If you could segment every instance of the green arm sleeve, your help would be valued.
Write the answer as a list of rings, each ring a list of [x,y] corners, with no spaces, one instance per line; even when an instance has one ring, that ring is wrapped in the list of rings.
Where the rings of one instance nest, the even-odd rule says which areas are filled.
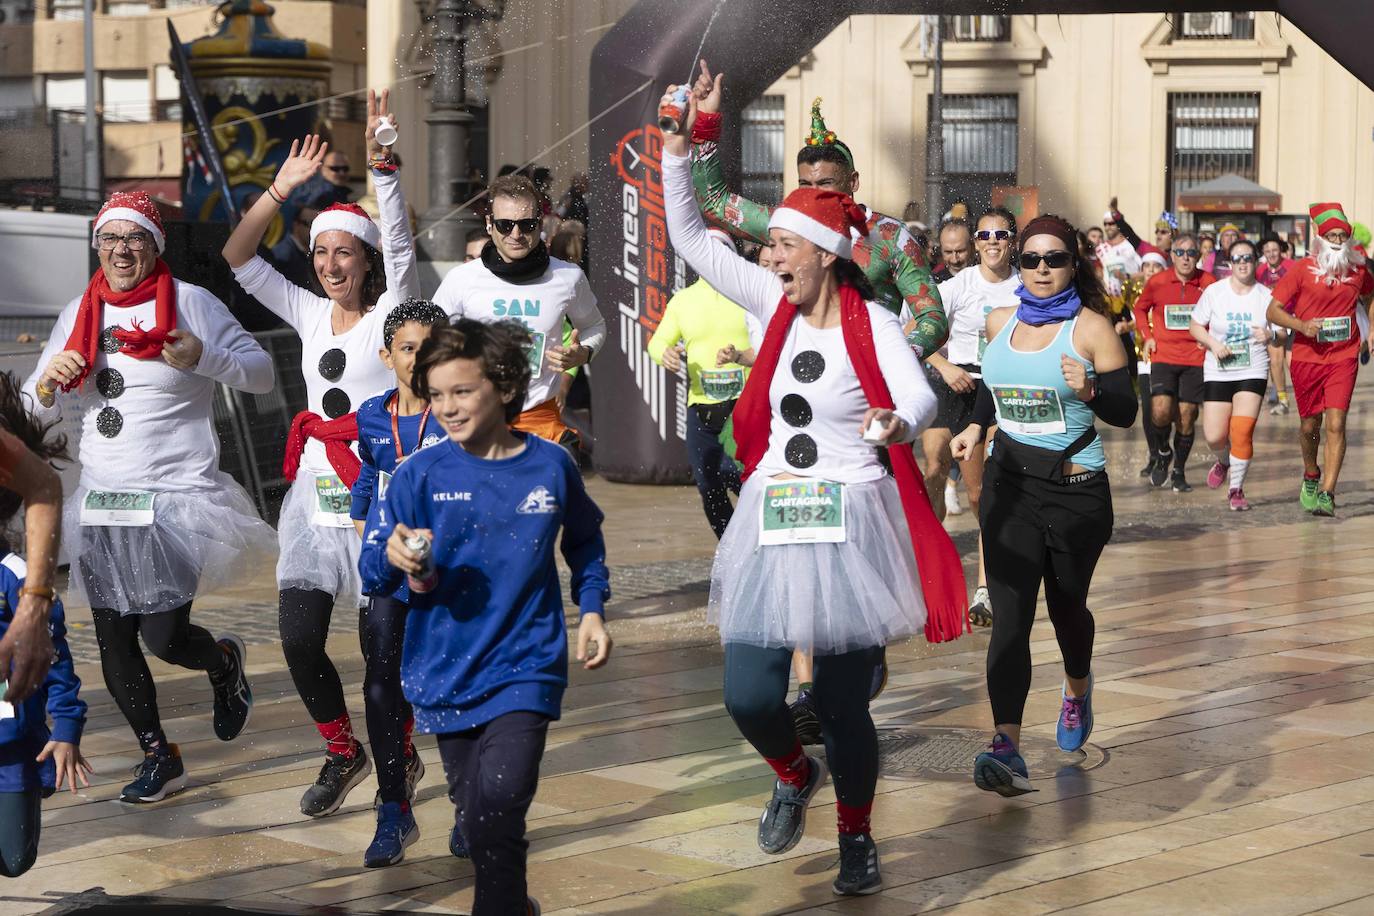
[[[772,212],[771,208],[746,199],[729,191],[726,185],[717,146],[713,141],[695,144],[693,151],[692,175],[695,193],[702,212],[708,223],[725,229],[737,237],[763,244],[768,244],[768,222]]]
[[[943,309],[938,290],[926,261],[915,241],[907,236],[892,257],[893,280],[916,324],[906,338],[922,359],[939,350],[947,341],[949,333],[948,319]]]
[[[569,349],[572,345],[572,336],[574,328],[570,320],[565,317],[563,323],[563,337],[562,346]],[[565,370],[564,374],[574,378],[576,377],[581,366]]]

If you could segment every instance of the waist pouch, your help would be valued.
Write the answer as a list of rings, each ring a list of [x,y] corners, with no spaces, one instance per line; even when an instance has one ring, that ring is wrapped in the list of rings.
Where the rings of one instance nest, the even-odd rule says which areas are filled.
[[[999,429],[994,437],[993,460],[1001,469],[1009,472],[1059,483],[1064,479],[1064,465],[1069,459],[1098,438],[1096,427],[1090,427],[1062,450],[1045,449],[1019,442]]]

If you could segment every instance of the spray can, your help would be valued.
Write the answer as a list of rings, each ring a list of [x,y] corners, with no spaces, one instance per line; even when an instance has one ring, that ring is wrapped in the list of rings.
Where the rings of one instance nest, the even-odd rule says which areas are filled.
[[[418,555],[421,566],[420,572],[408,576],[408,583],[411,590],[418,593],[426,593],[432,590],[437,583],[437,572],[435,568],[432,553],[432,545],[429,539],[423,535],[417,534],[405,539],[405,546]]]
[[[670,95],[665,95],[660,103],[658,125],[662,133],[675,134],[680,132],[682,120],[688,108],[688,99],[690,87],[684,84],[680,86]]]

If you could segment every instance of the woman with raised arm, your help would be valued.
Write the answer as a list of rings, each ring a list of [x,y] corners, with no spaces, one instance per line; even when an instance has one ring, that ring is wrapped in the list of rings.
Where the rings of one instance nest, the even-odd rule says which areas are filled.
[[[295,418],[285,447],[284,474],[293,483],[284,500],[278,523],[279,625],[283,650],[295,685],[327,746],[326,759],[318,778],[301,799],[301,812],[319,818],[338,809],[348,792],[371,772],[371,764],[353,732],[339,675],[324,649],[335,600],[362,606],[358,566],[360,539],[350,516],[350,488],[358,473],[356,407],[390,387],[392,375],[377,354],[384,349],[384,322],[395,304],[419,295],[414,243],[393,157],[374,137],[379,119],[388,114],[386,90],[377,96],[369,90],[366,141],[380,212],[380,227],[356,204],[336,204],[322,211],[311,224],[310,254],[324,297],[292,284],[255,253],[265,231],[292,190],[318,174],[329,146],[316,134],[295,143],[269,189],[246,214],[222,250],[239,284],[300,335],[308,408]]]

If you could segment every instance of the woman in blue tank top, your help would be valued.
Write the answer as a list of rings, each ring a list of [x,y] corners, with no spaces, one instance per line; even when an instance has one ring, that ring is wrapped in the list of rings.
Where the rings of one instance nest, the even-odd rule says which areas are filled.
[[[979,447],[989,426],[997,427],[985,476],[980,515],[989,589],[995,610],[987,663],[987,680],[996,732],[990,749],[975,760],[974,781],[980,788],[1009,796],[1031,791],[1027,769],[1018,748],[1023,711],[1031,680],[1030,638],[1040,586],[1044,583],[1048,611],[1063,657],[1066,677],[1057,735],[1059,747],[1069,752],[1083,747],[1092,729],[1091,672],[1094,621],[1086,601],[1094,568],[1112,532],[1113,516],[1104,449],[1095,429],[1095,419],[1126,428],[1134,422],[1138,406],[1131,384],[1126,350],[1106,313],[1106,298],[1094,267],[1079,255],[1074,227],[1055,216],[1032,219],[1021,236],[1019,305],[995,310],[988,317],[982,382],[972,424],[951,443],[954,456],[964,460]]]

